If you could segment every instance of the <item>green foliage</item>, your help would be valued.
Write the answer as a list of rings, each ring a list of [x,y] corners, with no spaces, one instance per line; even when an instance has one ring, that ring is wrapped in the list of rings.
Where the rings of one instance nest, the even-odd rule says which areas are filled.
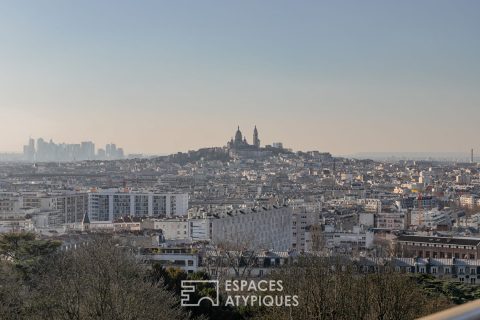
[[[471,285],[455,282],[451,280],[442,280],[438,279],[431,275],[425,274],[415,275],[414,279],[427,293],[433,296],[442,296],[446,298],[456,304],[462,304],[480,298],[480,287],[475,285]]]
[[[403,274],[388,271],[369,274],[363,273],[350,266],[344,271],[341,263],[316,259],[301,261],[297,264],[286,265],[271,277],[283,280],[285,289],[282,294],[297,294],[300,298],[300,306],[295,308],[225,307],[222,299],[219,307],[212,308],[208,303],[194,308],[180,308],[181,280],[207,280],[211,278],[205,272],[187,273],[177,268],[164,268],[158,263],[149,268],[135,260],[128,248],[120,246],[109,238],[100,237],[92,239],[89,244],[66,252],[58,250],[61,242],[37,239],[32,233],[13,233],[0,235],[0,319],[54,319],[76,320],[87,319],[123,319],[127,320],[144,319],[249,319],[253,318],[278,320],[285,319],[410,319],[449,307],[451,302],[458,304],[480,298],[480,287],[439,280],[431,276]],[[211,286],[199,286],[199,296],[213,296],[217,293]]]
[[[15,267],[25,279],[29,279],[30,275],[35,272],[35,269],[38,268],[42,260],[46,259],[56,252],[61,245],[61,241],[43,240],[38,240],[33,233],[8,233],[0,235],[0,256],[13,263]]]
[[[168,268],[166,269],[156,262],[152,267],[148,277],[150,281],[157,282],[159,281],[163,283],[167,289],[179,295],[181,290],[181,280],[209,280],[210,278],[208,274],[202,271],[188,274],[178,268]],[[230,319],[235,320],[248,319],[252,312],[250,311],[224,306],[224,302],[220,296],[220,306],[212,308],[208,302],[202,304],[198,307],[191,307],[187,308],[192,314],[193,318],[202,317],[213,320],[217,320]],[[215,289],[208,285],[199,285],[197,288],[198,291],[193,294],[193,299],[194,299],[206,296],[215,297],[216,294]]]
[[[128,249],[120,246],[109,238],[100,237],[91,239],[89,243],[69,251],[58,251],[59,242],[36,240],[32,234],[8,234],[0,238],[0,248],[3,259],[0,266],[0,319],[53,319],[78,320],[123,319],[127,320],[146,319],[189,319],[189,313],[179,307],[179,299],[165,289],[161,283],[147,280],[149,275],[143,265],[138,263]]]
[[[0,236],[0,254],[8,259],[10,259],[16,263],[23,262],[51,254],[61,245],[61,242],[49,240],[37,240],[34,234],[30,233],[7,233]]]

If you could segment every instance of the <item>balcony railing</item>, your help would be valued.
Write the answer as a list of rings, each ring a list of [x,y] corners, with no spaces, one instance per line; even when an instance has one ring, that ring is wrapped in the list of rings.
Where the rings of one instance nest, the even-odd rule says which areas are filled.
[[[439,312],[419,319],[420,320],[469,320],[480,319],[480,299],[472,302],[468,303]]]

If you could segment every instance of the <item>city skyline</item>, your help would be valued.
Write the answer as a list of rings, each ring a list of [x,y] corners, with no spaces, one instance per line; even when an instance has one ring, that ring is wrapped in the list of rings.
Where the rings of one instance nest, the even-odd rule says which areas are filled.
[[[30,137],[27,144],[23,146],[23,155],[22,159],[25,161],[32,162],[36,161],[40,162],[55,161],[72,161],[95,160],[116,160],[123,159],[125,155],[123,148],[119,147],[114,143],[105,144],[105,148],[98,147],[98,149],[93,141],[82,141],[79,143],[64,143],[66,142],[55,143],[52,139],[46,140],[41,137],[34,139]]]
[[[68,157],[68,161],[89,160],[118,160],[124,157],[151,156],[161,156],[212,147],[229,148],[230,142],[212,146],[201,146],[195,149],[183,150],[179,150],[168,153],[159,153],[131,152],[123,148],[119,148],[121,156],[107,156],[106,152],[110,146],[116,146],[116,144],[110,141],[103,145],[89,139],[74,142],[70,141],[57,141],[53,139],[40,137],[37,138],[30,136],[25,144],[17,150],[7,152],[0,150],[0,155],[16,155],[15,159],[21,156],[24,161],[28,157],[30,161],[34,159],[26,154],[33,152],[27,150],[33,140],[35,152],[37,149],[38,139],[47,144],[52,143],[57,147],[68,148],[78,147],[78,151],[83,153],[84,144],[92,144],[93,152],[94,157],[76,157],[72,155]],[[468,150],[458,151],[420,151],[416,152],[408,151],[364,151],[353,153],[337,154],[332,155],[350,158],[378,160],[426,160],[428,159],[446,161],[468,161],[478,160],[477,149],[472,148]],[[303,149],[298,149],[293,146],[288,146],[278,139],[271,142],[261,143],[258,141],[258,146],[265,147],[280,147],[293,151],[312,151],[331,152],[328,150]],[[249,136],[248,132],[241,138],[246,140],[247,144],[254,143],[254,138]],[[257,126],[254,126],[253,135],[256,132],[258,138]],[[235,135],[233,133],[230,138],[233,141]],[[240,125],[237,129],[241,131]]]
[[[342,0],[258,0],[224,1],[160,0],[0,1],[0,319],[97,319],[194,320],[427,319],[480,317],[480,2],[472,0]]]
[[[2,152],[0,149],[0,155],[14,155],[21,156],[23,160],[32,161],[41,159],[46,160],[45,154],[38,159],[38,144],[40,140],[44,144],[52,144],[57,148],[63,148],[65,153],[65,158],[61,161],[102,160],[117,160],[126,157],[151,156],[165,156],[169,153],[159,153],[155,154],[141,153],[133,153],[118,147],[119,154],[110,154],[109,148],[113,146],[116,151],[117,145],[112,142],[108,143],[104,146],[98,145],[93,141],[87,139],[86,141],[68,142],[64,141],[60,142],[49,139],[29,137],[27,144],[23,145],[22,152]],[[348,157],[360,159],[383,160],[424,160],[429,159],[445,161],[461,161],[466,159],[466,162],[470,162],[477,161],[478,157],[476,150],[473,148],[469,150],[468,155],[465,151],[455,152],[450,151],[444,152],[412,152],[408,151],[400,152],[356,152],[358,153],[335,155],[337,156]],[[284,148],[293,151],[323,151],[328,152],[328,150],[296,150],[290,146],[284,146],[282,141],[277,140],[271,143],[261,143],[259,139],[259,133],[256,125],[249,140],[248,134],[242,133],[239,125],[236,132],[241,134],[240,139],[249,145],[253,145],[257,147],[278,148]],[[231,140],[221,145],[211,147],[232,148],[233,142],[237,139],[236,135],[232,135]],[[198,150],[206,147],[190,150]],[[174,151],[172,154],[178,153]]]
[[[4,121],[0,127],[2,152],[20,152],[27,136],[45,136],[57,141],[76,141],[95,140],[100,146],[115,141],[131,153],[166,154],[212,146],[222,146],[237,125],[247,130],[256,125],[262,130],[262,144],[280,141],[296,150],[320,150],[342,155],[363,152],[440,152],[479,149],[478,136],[480,65],[480,40],[478,36],[480,3],[467,1],[406,1],[398,3],[379,1],[335,3],[306,2],[301,5],[284,1],[243,2],[239,4],[216,1],[189,4],[188,9],[180,2],[145,1],[140,5],[125,1],[88,1],[69,3],[25,1],[2,6],[0,13],[0,39],[4,45],[0,53],[0,107]]]

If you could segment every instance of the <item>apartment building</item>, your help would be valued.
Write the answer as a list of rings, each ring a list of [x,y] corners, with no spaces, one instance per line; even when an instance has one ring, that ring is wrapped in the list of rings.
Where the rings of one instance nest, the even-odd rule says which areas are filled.
[[[170,248],[154,247],[150,247],[148,248],[143,248],[140,253],[141,258],[145,261],[152,262],[160,263],[163,267],[168,268],[177,268],[182,270],[188,273],[199,271],[199,256],[198,252],[194,249],[179,247]]]
[[[480,260],[476,259],[458,259],[454,258],[448,259],[422,258],[394,258],[392,261],[396,271],[401,272],[407,272],[425,274],[430,274],[440,279],[457,281],[462,283],[475,285],[480,283]]]
[[[412,197],[403,197],[399,202],[399,206],[404,209],[422,209],[429,210],[434,208],[438,206],[438,200],[436,197],[432,196],[424,196],[418,195],[420,196]]]
[[[374,237],[374,233],[368,230],[364,230],[364,229],[357,226],[353,226],[353,230],[349,231],[344,231],[336,230],[331,226],[325,226],[323,235],[325,247],[332,249],[359,250],[364,250],[372,247]],[[313,237],[309,234],[308,239],[310,239]]]
[[[374,215],[374,224],[376,228],[392,230],[403,230],[407,228],[407,215],[404,213],[379,213]]]
[[[124,216],[151,217],[166,217],[183,216],[187,214],[188,206],[188,194],[184,193],[162,193],[133,191],[118,189],[109,189],[107,190],[95,191],[88,193],[88,213],[91,221],[112,221],[117,218]]]
[[[463,208],[464,207],[472,209],[480,206],[480,200],[477,195],[469,194],[465,195],[461,195],[459,199],[460,204]]]
[[[445,258],[449,259],[453,258],[460,259],[478,259],[480,256],[480,238],[445,237],[427,236],[401,235],[396,240],[400,247],[400,254],[405,257],[415,257],[441,259]]]
[[[187,240],[190,236],[189,223],[187,219],[147,219],[143,221],[141,225],[142,229],[149,230],[162,230],[162,235],[164,240]]]
[[[299,208],[293,211],[292,218],[292,224],[291,228],[292,232],[292,241],[291,248],[295,249],[300,251],[305,250],[305,245],[306,241],[305,234],[308,227],[313,226],[317,226],[322,223],[322,219],[319,212],[306,212],[306,210],[300,210],[304,208]]]
[[[246,254],[249,258],[249,264],[245,265],[240,268],[228,265],[228,261],[226,262],[223,254],[218,254],[218,251],[207,251],[202,260],[201,267],[213,277],[218,277],[222,272],[224,276],[235,277],[241,276],[251,278],[260,278],[266,276],[277,268],[285,265],[295,260],[299,253],[295,251],[278,251],[260,250],[262,251]],[[211,261],[210,265],[205,261]]]
[[[428,274],[440,279],[474,285],[480,284],[480,259],[459,259],[453,258],[449,259],[445,258],[420,258],[422,257],[408,258],[403,257],[383,258],[361,257],[358,258],[344,260],[347,265],[353,263],[365,272],[376,272],[379,270],[390,268],[401,273],[407,273]]]
[[[55,225],[81,223],[88,209],[88,196],[86,192],[64,191],[50,193],[43,192],[33,193],[23,193],[23,203],[25,207],[38,209],[41,211],[50,211],[55,212],[55,216],[50,217]]]
[[[358,205],[362,206],[362,207],[365,212],[372,213],[380,213],[382,210],[382,205],[381,200],[377,199],[370,199],[366,198],[368,199],[358,199],[357,201]]]
[[[285,251],[289,250],[291,245],[292,209],[285,206],[281,207],[274,206],[270,207],[263,207],[230,211],[219,214],[210,214],[204,213],[196,216],[192,216],[189,220],[190,226],[190,235],[193,240],[200,240],[209,241],[216,245],[228,243],[234,246],[239,245],[247,246],[252,249],[261,249],[281,251]]]
[[[21,215],[21,208],[23,208],[23,198],[20,194],[11,192],[4,192],[0,194],[0,220],[6,220],[17,219],[21,217],[23,218],[25,214]]]
[[[450,227],[452,223],[452,220],[449,212],[441,211],[437,209],[427,211],[423,210],[413,210],[411,213],[411,225],[414,226],[422,227],[430,229],[436,229],[440,227],[445,229]]]

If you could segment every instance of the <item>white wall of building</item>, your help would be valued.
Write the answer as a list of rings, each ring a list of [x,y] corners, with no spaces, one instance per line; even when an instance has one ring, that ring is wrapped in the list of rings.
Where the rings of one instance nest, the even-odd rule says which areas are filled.
[[[161,230],[163,236],[165,240],[187,240],[190,236],[189,222],[185,219],[181,220],[182,219],[150,219],[152,220],[142,221],[142,229]]]
[[[188,194],[184,193],[165,193],[143,192],[131,192],[129,191],[121,192],[115,189],[92,192],[88,193],[88,213],[91,221],[112,221],[117,218],[124,216],[162,216],[168,218],[186,215],[188,210]]]
[[[291,225],[292,209],[288,207],[282,207],[278,208],[261,208],[254,211],[246,209],[243,211],[238,211],[216,217],[212,216],[208,216],[190,219],[191,224],[190,227],[192,239],[199,240],[207,240],[216,245],[226,243],[236,245],[246,246],[252,249],[270,249],[280,251],[284,251],[289,250],[291,243]],[[206,235],[205,239],[200,239],[200,235]]]

